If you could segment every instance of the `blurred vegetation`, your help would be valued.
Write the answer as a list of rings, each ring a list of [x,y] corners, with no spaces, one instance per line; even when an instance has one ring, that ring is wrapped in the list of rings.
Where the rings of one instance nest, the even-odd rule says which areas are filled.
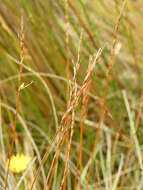
[[[67,109],[67,104],[70,98],[70,82],[74,74],[74,66],[78,56],[78,48],[81,32],[83,36],[81,41],[80,56],[80,67],[77,73],[77,82],[80,88],[88,69],[89,61],[89,57],[97,52],[99,48],[103,48],[102,53],[95,66],[92,76],[92,80],[86,108],[86,118],[82,118],[82,101],[79,101],[75,111],[76,113],[75,117],[74,130],[70,152],[69,165],[65,186],[61,187],[62,180],[65,166],[67,145],[69,143],[68,138],[65,141],[59,157],[53,169],[53,175],[45,186],[46,180],[52,161],[57,150],[51,145],[51,152],[45,163],[41,168],[41,174],[38,175],[33,189],[38,190],[43,189],[62,190],[91,190],[95,189],[118,190],[143,189],[142,161],[143,131],[143,117],[142,113],[143,95],[143,67],[142,63],[143,59],[142,49],[143,43],[143,24],[142,20],[143,16],[143,0],[127,0],[123,1],[119,0],[74,0],[0,0],[0,94],[0,138],[1,142],[0,149],[0,165],[1,169],[0,174],[0,189],[6,189],[5,185],[6,167],[6,160],[10,151],[10,147],[13,135],[13,123],[15,123],[17,91],[19,87],[18,80],[21,57],[20,35],[21,25],[21,21],[23,18],[23,32],[24,36],[23,61],[24,66],[21,75],[21,84],[29,85],[20,91],[18,115],[16,119],[16,132],[18,135],[18,139],[15,143],[13,150],[13,154],[20,152],[32,156],[33,160],[27,172],[17,175],[9,171],[7,182],[7,189],[33,190],[30,188],[40,161],[61,124],[61,120]],[[78,159],[81,135],[80,126],[83,120],[84,125],[83,132],[82,167],[80,172],[78,165]]]

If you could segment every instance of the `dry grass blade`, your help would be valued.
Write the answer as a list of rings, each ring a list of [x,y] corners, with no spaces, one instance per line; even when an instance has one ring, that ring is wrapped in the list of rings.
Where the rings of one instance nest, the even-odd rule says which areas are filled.
[[[143,169],[142,156],[139,143],[136,133],[134,121],[133,122],[133,117],[130,107],[127,96],[126,91],[122,91],[124,100],[125,101],[125,105],[127,110],[130,124],[131,132],[131,138],[133,138],[135,144],[136,152],[139,162],[141,171]]]

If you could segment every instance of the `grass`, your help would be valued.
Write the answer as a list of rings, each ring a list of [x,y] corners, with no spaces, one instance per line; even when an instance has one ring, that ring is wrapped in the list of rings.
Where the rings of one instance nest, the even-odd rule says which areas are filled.
[[[80,0],[76,1],[68,0],[37,0],[33,1],[23,0],[3,0],[0,4],[0,101],[0,190],[91,190],[95,189],[102,190],[143,190],[143,164],[142,154],[143,142],[142,137],[143,133],[142,110],[143,101],[142,68],[143,57],[142,52],[142,8],[143,4],[141,0],[134,1],[126,0],[104,0],[92,1]],[[9,169],[7,160],[12,154],[21,153],[32,157],[29,167],[20,174],[13,173]]]

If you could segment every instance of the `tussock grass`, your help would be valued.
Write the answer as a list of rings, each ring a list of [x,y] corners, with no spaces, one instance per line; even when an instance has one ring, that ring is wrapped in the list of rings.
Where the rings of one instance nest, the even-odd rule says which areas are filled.
[[[143,2],[139,0],[134,1],[104,0],[91,1],[81,0],[76,1],[68,0],[37,0],[33,1],[23,0],[19,1],[3,0],[0,5],[0,103],[0,189],[9,190],[89,190],[97,189],[102,190],[122,190],[143,189],[143,171],[142,149],[143,142],[142,137],[143,133],[142,126],[142,107],[143,103],[142,66],[143,57],[142,52],[142,12]],[[22,153],[32,157],[29,167],[21,174],[12,173],[9,169],[8,157],[17,153]]]

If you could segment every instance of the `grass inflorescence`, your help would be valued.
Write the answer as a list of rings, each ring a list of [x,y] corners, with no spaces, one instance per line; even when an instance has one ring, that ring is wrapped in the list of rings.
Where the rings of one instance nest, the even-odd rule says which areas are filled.
[[[134,1],[126,0],[95,0],[91,1],[83,0],[37,0],[33,1],[23,0],[19,1],[3,0],[0,5],[0,117],[0,189],[9,190],[101,190],[120,190],[143,189],[143,168],[142,137],[143,133],[142,110],[143,105],[142,64],[143,57],[142,52],[142,12],[143,2],[139,0]]]

